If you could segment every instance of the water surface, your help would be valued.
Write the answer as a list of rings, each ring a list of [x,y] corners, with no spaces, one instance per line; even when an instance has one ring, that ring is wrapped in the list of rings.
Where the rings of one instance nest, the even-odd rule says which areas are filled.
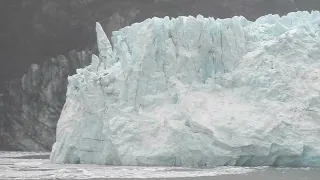
[[[0,180],[23,179],[48,179],[71,180],[102,180],[106,179],[113,180],[126,180],[131,179],[136,180],[140,179],[149,180],[221,180],[320,180],[320,169],[314,168],[281,168],[259,167],[228,167],[206,168],[191,168],[169,167],[139,167],[117,166],[82,165],[58,164],[52,164],[49,160],[49,153],[12,152],[0,152]]]

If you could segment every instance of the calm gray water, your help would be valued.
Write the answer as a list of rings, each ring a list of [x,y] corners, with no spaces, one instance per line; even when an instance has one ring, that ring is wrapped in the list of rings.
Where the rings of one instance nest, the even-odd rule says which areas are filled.
[[[149,180],[229,180],[320,180],[320,169],[314,168],[278,168],[258,167],[254,168],[238,167],[221,167],[209,169],[193,168],[165,167],[139,167],[113,166],[84,165],[52,164],[49,160],[49,153],[12,152],[0,152],[0,180],[23,179],[35,179],[84,180],[103,180],[107,179],[112,180],[126,180],[131,179],[136,180],[140,179]]]
[[[148,178],[144,180],[320,180],[320,169],[310,169],[306,170],[300,169],[280,169],[268,168],[270,169],[245,174],[223,175],[208,177],[190,177],[168,178]],[[112,180],[129,180],[126,178],[112,178]],[[92,178],[90,179],[86,179],[89,180],[103,180],[103,178]],[[133,180],[139,180],[143,178],[141,178],[129,178]]]

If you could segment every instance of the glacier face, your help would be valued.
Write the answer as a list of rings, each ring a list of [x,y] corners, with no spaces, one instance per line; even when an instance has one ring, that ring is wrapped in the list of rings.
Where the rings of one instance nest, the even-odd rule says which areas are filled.
[[[153,18],[124,28],[113,33],[112,46],[99,24],[96,27],[100,57],[93,55],[91,65],[77,70],[77,74],[69,77],[69,82],[66,101],[57,126],[57,136],[50,158],[53,163],[88,163],[112,165],[153,165],[176,166],[206,166],[227,165],[250,166],[266,165],[283,166],[320,166],[320,12],[292,12],[286,16],[268,15],[251,22],[242,17],[235,17],[228,19],[217,19],[201,17]]]

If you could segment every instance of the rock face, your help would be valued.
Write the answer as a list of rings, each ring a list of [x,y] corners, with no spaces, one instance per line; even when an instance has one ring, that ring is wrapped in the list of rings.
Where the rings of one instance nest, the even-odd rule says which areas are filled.
[[[70,51],[68,58],[62,55],[45,62],[42,67],[36,64],[31,65],[26,75],[24,75],[22,79],[17,79],[6,84],[5,90],[1,97],[0,106],[1,125],[0,146],[2,150],[24,150],[43,151],[50,150],[55,138],[56,123],[59,118],[61,110],[65,102],[66,87],[68,83],[67,79],[68,75],[74,74],[77,68],[81,68],[87,66],[91,61],[91,53],[87,51],[78,52],[74,51]]]
[[[51,161],[57,163],[87,163],[117,165],[209,166],[223,165],[252,166],[270,165],[277,166],[320,166],[320,126],[319,122],[320,112],[320,30],[319,25],[320,13],[316,11],[311,13],[305,12],[291,13],[283,17],[276,15],[263,16],[253,23],[242,17],[234,17],[230,19],[218,19],[198,17],[160,18],[152,18],[141,23],[137,23],[113,33],[113,50],[99,23],[96,27],[100,57],[93,56],[91,66],[77,70],[77,74],[69,78],[67,99],[57,125],[57,138],[51,154]]]

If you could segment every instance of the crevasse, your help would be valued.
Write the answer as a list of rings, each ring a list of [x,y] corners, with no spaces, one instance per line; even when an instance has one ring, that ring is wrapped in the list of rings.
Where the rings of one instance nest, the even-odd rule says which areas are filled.
[[[88,163],[112,165],[208,166],[227,165],[250,166],[270,165],[279,166],[320,166],[320,12],[292,12],[286,16],[268,15],[251,22],[242,17],[235,17],[228,19],[217,19],[201,17],[153,18],[124,28],[113,33],[111,45],[100,24],[96,25],[99,56],[93,55],[91,65],[77,71],[76,75],[69,77],[67,99],[58,122],[57,139],[51,154],[51,161],[57,163]]]

